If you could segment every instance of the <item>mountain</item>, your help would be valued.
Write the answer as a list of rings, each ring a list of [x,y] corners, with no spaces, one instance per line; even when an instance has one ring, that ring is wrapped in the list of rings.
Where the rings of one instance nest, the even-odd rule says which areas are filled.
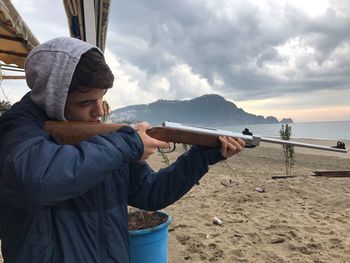
[[[164,121],[169,121],[196,125],[211,126],[224,126],[229,125],[252,124],[280,123],[275,117],[271,116],[265,117],[248,113],[242,109],[237,107],[234,103],[227,101],[221,96],[215,94],[211,94],[195,98],[191,100],[186,100],[182,101],[176,100],[161,100],[148,104],[134,105],[114,110],[111,113],[110,118],[112,122],[140,121],[140,120],[149,122],[152,125],[156,125],[161,123]]]

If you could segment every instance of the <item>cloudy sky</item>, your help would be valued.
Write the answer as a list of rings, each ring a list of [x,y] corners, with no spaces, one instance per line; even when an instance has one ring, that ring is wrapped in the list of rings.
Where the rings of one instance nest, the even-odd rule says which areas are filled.
[[[223,96],[248,112],[265,116],[272,115],[278,118],[290,117],[298,121],[350,120],[350,6],[347,0],[175,0],[112,0],[105,55],[115,75],[115,84],[113,89],[108,92],[107,98],[113,109],[132,104],[150,103],[158,99],[189,99],[206,94],[215,93]],[[59,36],[69,36],[62,0],[12,0],[14,5],[40,42]],[[24,81],[3,81],[3,87],[12,101],[18,100],[27,90]]]

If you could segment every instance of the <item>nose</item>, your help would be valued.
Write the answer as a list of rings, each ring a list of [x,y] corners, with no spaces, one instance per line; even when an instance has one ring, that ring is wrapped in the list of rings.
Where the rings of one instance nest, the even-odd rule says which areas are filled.
[[[103,104],[102,100],[98,100],[96,103],[92,113],[93,117],[100,117],[104,115]]]

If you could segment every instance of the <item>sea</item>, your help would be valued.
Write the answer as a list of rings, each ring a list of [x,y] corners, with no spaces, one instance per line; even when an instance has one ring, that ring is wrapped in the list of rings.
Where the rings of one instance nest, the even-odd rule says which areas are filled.
[[[350,140],[350,121],[326,121],[322,122],[298,122],[287,124],[292,127],[292,138],[324,139],[341,141],[342,140]],[[282,127],[282,123],[276,123],[274,124],[258,124],[225,126],[215,127],[216,129],[226,130],[234,132],[242,132],[246,127],[254,134],[265,137],[279,137],[279,132]]]

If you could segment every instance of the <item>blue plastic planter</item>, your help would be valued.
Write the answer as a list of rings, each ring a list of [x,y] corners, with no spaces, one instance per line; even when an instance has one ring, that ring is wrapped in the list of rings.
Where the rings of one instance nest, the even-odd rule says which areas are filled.
[[[168,217],[167,221],[160,225],[151,228],[139,230],[135,230],[129,231],[131,256],[131,263],[168,263],[168,226],[172,221],[172,217],[164,212],[159,211],[156,213],[161,213],[166,215]]]

